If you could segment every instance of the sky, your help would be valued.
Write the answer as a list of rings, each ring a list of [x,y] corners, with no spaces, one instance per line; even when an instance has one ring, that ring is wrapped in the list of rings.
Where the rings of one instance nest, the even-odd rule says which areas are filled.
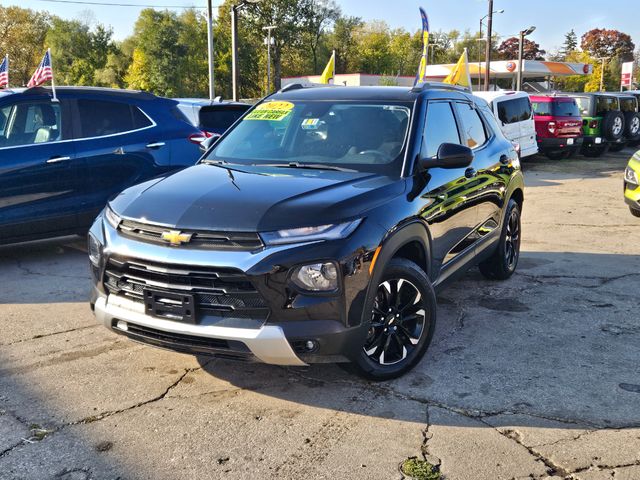
[[[494,29],[500,36],[507,38],[532,25],[538,28],[529,38],[540,44],[544,50],[553,51],[563,43],[565,33],[574,28],[579,37],[585,32],[593,28],[617,29],[630,34],[636,45],[640,47],[640,26],[638,10],[639,0],[494,0],[494,10],[505,9],[504,13],[494,15]],[[488,12],[488,0],[336,0],[345,15],[360,16],[365,20],[384,20],[392,27],[402,27],[413,32],[420,28],[419,6],[424,7],[429,16],[431,31],[452,29],[477,31],[480,19]],[[6,6],[13,5],[40,10],[46,10],[67,19],[88,18],[113,27],[115,39],[123,39],[132,32],[134,23],[142,7],[127,7],[83,5],[68,3],[54,3],[47,0],[0,0],[0,5]],[[83,0],[89,2],[149,4],[156,6],[174,5],[194,6],[206,6],[206,0]],[[213,0],[214,6],[220,0]]]

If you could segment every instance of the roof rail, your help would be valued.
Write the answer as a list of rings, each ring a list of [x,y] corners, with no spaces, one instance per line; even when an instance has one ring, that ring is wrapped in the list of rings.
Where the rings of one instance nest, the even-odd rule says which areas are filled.
[[[458,91],[466,93],[471,93],[469,89],[465,87],[439,82],[419,82],[410,90],[413,92],[421,92],[430,89],[436,89],[447,90]]]
[[[298,82],[296,83],[289,84],[281,88],[278,92],[279,93],[295,90],[306,88],[331,87],[338,87],[343,85],[329,84],[318,83],[310,82]]]

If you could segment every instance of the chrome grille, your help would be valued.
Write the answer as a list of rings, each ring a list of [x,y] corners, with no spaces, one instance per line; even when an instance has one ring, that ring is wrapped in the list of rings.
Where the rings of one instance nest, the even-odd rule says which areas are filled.
[[[237,269],[227,268],[193,267],[180,265],[164,264],[140,260],[111,257],[107,263],[104,275],[104,285],[108,293],[125,297],[143,304],[143,292],[145,288],[176,293],[186,293],[194,295],[194,300],[199,312],[229,318],[266,320],[269,310],[264,299],[244,273]]]
[[[254,232],[239,232],[192,230],[185,229],[180,232],[192,235],[188,245],[214,249],[227,250],[252,251],[262,248],[263,244],[259,235]],[[137,222],[124,219],[117,228],[123,236],[142,241],[159,244],[168,245],[166,241],[161,238],[163,232],[170,230],[170,228],[162,226]]]

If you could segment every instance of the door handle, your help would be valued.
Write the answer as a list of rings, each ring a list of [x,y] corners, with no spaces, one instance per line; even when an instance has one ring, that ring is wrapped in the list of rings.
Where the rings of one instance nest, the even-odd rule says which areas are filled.
[[[502,154],[504,155],[501,155],[500,160],[499,158],[500,163],[504,165],[508,165],[510,161],[508,156],[506,154]]]
[[[467,168],[465,171],[465,177],[468,178],[472,178],[476,176],[477,175],[477,171],[473,168]]]
[[[57,157],[52,157],[45,162],[48,164],[53,164],[67,161],[71,160],[71,157],[67,156],[55,156]]]
[[[157,149],[162,147],[165,146],[165,142],[154,142],[146,145],[146,148],[153,149]]]

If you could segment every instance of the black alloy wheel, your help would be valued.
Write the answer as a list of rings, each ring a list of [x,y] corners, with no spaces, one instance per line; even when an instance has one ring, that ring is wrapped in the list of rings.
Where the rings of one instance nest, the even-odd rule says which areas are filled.
[[[367,327],[366,336],[359,352],[355,352],[351,366],[360,375],[368,379],[378,381],[393,379],[403,375],[418,363],[426,351],[431,341],[435,327],[436,315],[436,297],[430,282],[424,271],[413,262],[402,258],[393,258],[386,266],[369,307],[363,313],[363,322]]]
[[[521,214],[519,205],[514,199],[510,199],[506,210],[502,228],[501,236],[496,249],[493,255],[479,264],[479,268],[482,274],[487,278],[493,280],[507,280],[516,270],[519,258],[521,241]]]

